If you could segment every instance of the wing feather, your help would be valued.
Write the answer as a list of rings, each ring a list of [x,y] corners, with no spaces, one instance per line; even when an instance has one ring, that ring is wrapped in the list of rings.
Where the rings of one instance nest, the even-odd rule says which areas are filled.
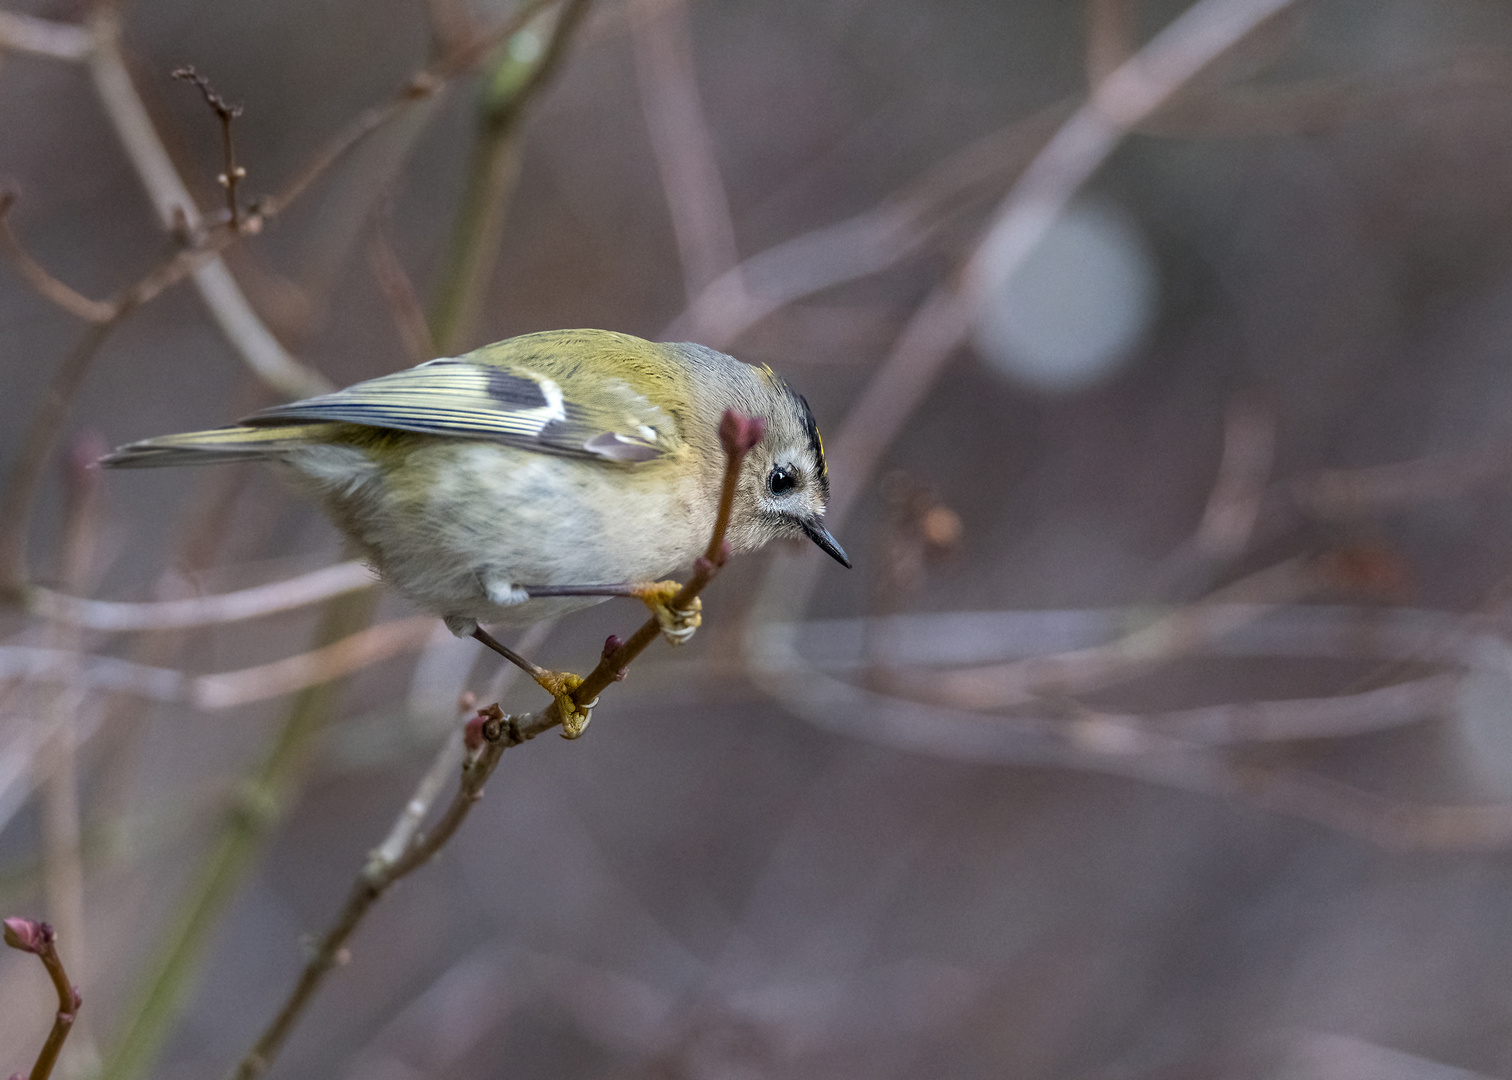
[[[611,380],[591,405],[567,399],[556,381],[528,370],[473,363],[464,358],[442,358],[399,372],[359,383],[338,392],[264,409],[240,423],[256,427],[327,421],[441,436],[488,439],[545,452],[624,462],[651,460],[674,448],[677,441],[675,425],[667,414],[618,380]]]

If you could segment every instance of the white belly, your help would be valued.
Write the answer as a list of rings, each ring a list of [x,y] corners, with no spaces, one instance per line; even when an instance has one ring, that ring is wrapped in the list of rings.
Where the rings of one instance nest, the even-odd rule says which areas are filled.
[[[428,439],[418,444],[405,459],[405,485],[394,486],[387,471],[353,446],[311,447],[287,458],[306,486],[317,487],[337,524],[361,547],[385,580],[424,610],[446,617],[456,632],[469,632],[468,621],[520,625],[601,602],[595,597],[525,599],[529,586],[573,586],[657,580],[687,567],[706,544],[715,508],[630,475],[631,466],[566,459],[490,443]]]

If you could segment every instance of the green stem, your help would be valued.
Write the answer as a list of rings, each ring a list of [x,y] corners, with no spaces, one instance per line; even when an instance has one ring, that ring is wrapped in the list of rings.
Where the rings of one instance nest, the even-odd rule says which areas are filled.
[[[150,1067],[183,1010],[198,979],[207,948],[221,918],[286,809],[307,768],[316,740],[336,708],[343,684],[337,680],[308,688],[296,697],[262,764],[245,780],[233,805],[226,813],[214,843],[167,928],[164,939],[151,951],[158,961],[135,999],[136,1009],[123,1024],[123,1034],[104,1072],[113,1080],[136,1080]],[[325,606],[314,647],[323,647],[362,629],[370,622],[377,596],[369,591],[338,596]]]
[[[500,249],[507,207],[519,174],[521,123],[528,104],[558,69],[572,34],[589,8],[591,0],[564,0],[555,10],[544,13],[503,43],[486,76],[481,97],[478,135],[469,159],[464,191],[455,216],[440,285],[430,319],[434,341],[443,353],[454,352],[472,331]],[[550,34],[544,46],[540,42],[543,34]]]

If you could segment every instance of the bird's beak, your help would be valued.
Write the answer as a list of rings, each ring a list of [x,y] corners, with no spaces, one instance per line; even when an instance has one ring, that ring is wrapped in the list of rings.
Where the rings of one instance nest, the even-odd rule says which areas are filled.
[[[799,519],[798,523],[807,536],[822,550],[846,568],[851,568],[852,564],[841,546],[817,518],[811,519]]]

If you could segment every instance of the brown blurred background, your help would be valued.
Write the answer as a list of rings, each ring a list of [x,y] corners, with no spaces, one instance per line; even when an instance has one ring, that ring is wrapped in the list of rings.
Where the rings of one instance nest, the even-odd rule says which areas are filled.
[[[400,1080],[426,1077],[1422,1079],[1511,1075],[1512,666],[1506,641],[1512,548],[1512,10],[1497,0],[1311,0],[1246,30],[1244,0],[1198,4],[1228,48],[1130,126],[1085,185],[1061,173],[1058,213],[1028,257],[993,277],[992,222],[1026,211],[1020,176],[1101,79],[1184,12],[1180,1],[600,0],[588,8],[505,152],[475,313],[440,336],[449,352],[531,330],[585,325],[710,342],[787,375],[809,398],[829,440],[851,573],[791,549],[740,560],[707,593],[705,627],[686,650],[653,645],[575,744],[549,736],[511,751],[456,839],[378,905],[269,1075]],[[473,643],[423,635],[345,680],[270,791],[249,787],[292,708],[289,695],[213,710],[112,691],[101,657],[198,676],[268,664],[312,647],[321,607],[204,629],[146,634],[71,629],[10,605],[0,655],[0,913],[51,918],[86,1003],[63,1073],[184,1078],[224,1075],[267,1023],[363,863],[458,720],[459,693],[487,694],[499,666]],[[226,422],[274,400],[184,281],[119,320],[91,353],[26,522],[30,581],[90,598],[163,601],[275,582],[341,560],[340,539],[319,514],[258,468],[99,474],[68,465],[93,447]],[[174,68],[191,63],[244,112],[233,124],[244,202],[279,191],[364,110],[512,14],[509,4],[408,0],[138,1],[121,7],[121,52],[158,137],[206,215],[224,204],[218,123]],[[487,74],[508,66],[494,48],[360,143],[224,257],[255,313],[301,364],[340,385],[417,363],[416,319],[445,293]],[[6,221],[29,257],[86,297],[112,297],[174,254],[98,90],[99,65],[43,55],[0,15],[0,179],[16,195]],[[14,482],[29,428],[89,327],[24,281],[15,251],[0,268],[0,467]],[[241,859],[176,975],[152,1045],[133,1069],[117,1055],[212,860]],[[55,1007],[39,964],[0,955],[0,1070],[27,1068]],[[644,614],[616,601],[562,622],[534,655],[581,671]],[[9,0],[3,11],[81,28],[100,14],[78,0]],[[937,350],[906,347],[934,300],[966,305]],[[551,7],[500,48],[526,71],[552,33]],[[40,680],[36,648],[73,659]],[[540,708],[539,694],[513,687],[505,707]],[[923,370],[913,397],[886,379]],[[413,614],[384,596],[377,622]]]

